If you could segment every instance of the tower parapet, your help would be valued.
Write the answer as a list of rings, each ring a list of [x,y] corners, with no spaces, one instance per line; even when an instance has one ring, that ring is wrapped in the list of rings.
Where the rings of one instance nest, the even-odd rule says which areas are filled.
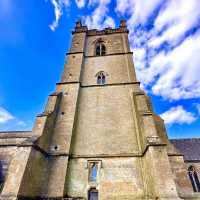
[[[80,20],[76,22],[75,29],[72,33],[72,34],[76,33],[87,32],[88,30],[87,26],[83,26],[81,21]]]
[[[75,34],[76,33],[87,32],[85,33],[89,36],[99,35],[103,35],[117,33],[129,33],[129,30],[127,28],[126,21],[121,19],[119,28],[106,28],[102,30],[92,29],[88,29],[88,27],[87,26],[83,26],[81,22],[82,21],[77,21],[76,23],[75,30],[71,33]]]

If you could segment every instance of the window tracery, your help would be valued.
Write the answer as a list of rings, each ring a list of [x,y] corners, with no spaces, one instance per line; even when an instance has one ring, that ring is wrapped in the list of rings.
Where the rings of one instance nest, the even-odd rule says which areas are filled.
[[[195,192],[200,192],[200,183],[197,172],[196,171],[194,166],[190,166],[188,169],[188,174],[193,188],[194,193]]]
[[[102,85],[106,83],[106,78],[105,73],[101,71],[101,73],[100,71],[97,75],[97,84]]]
[[[104,42],[99,41],[98,43],[97,41],[96,48],[96,56],[102,56],[106,54],[106,48],[104,44],[102,43]]]

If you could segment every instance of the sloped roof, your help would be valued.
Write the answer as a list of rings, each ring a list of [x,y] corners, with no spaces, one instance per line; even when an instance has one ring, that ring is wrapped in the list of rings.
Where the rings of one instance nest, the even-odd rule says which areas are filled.
[[[173,145],[174,143],[174,145],[180,152],[181,153],[184,155],[184,160],[187,161],[200,161],[200,138],[189,138],[187,139],[174,139],[170,140]]]

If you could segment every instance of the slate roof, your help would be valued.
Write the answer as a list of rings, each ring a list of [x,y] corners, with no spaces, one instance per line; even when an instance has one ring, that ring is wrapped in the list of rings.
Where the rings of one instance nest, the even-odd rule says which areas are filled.
[[[187,161],[200,161],[200,138],[189,138],[187,139],[174,139],[170,140],[172,144],[174,144],[177,149],[184,155],[184,160]]]

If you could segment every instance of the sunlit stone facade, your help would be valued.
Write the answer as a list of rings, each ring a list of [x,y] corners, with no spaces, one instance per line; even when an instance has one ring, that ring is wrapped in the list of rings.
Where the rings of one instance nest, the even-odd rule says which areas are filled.
[[[136,77],[133,60],[133,54],[130,50],[128,39],[128,30],[126,26],[126,22],[122,20],[119,27],[115,29],[107,28],[103,30],[90,30],[77,21],[73,34],[71,48],[67,54],[61,81],[57,83],[56,91],[49,95],[44,112],[37,116],[32,132],[8,133],[0,133],[0,153],[2,173],[1,199],[49,199],[116,200],[157,200],[200,199],[198,191],[194,192],[194,185],[198,189],[198,182],[190,183],[195,177],[195,173],[187,171],[190,164],[184,162],[183,154],[168,140],[163,120],[153,112],[152,105],[150,99],[141,88]],[[194,169],[198,174],[200,169],[198,160]]]

